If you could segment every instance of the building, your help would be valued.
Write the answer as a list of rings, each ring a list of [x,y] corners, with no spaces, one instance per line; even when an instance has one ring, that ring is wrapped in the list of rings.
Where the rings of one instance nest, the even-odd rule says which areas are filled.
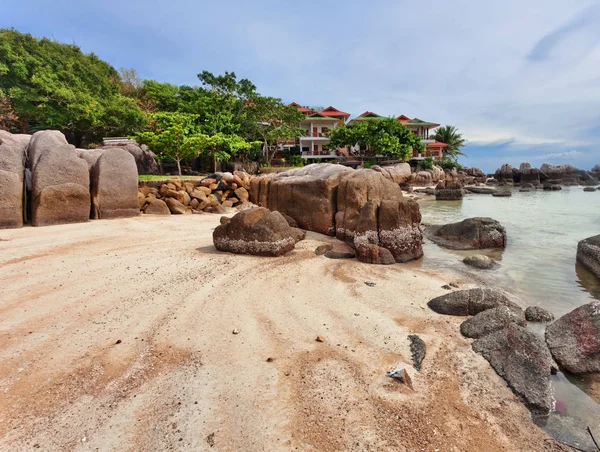
[[[306,159],[336,159],[343,156],[364,156],[370,153],[368,149],[357,146],[346,149],[331,150],[326,147],[330,142],[328,134],[331,129],[346,123],[350,124],[373,120],[379,120],[385,118],[373,112],[367,111],[349,121],[350,115],[331,106],[317,112],[294,102],[288,105],[295,107],[306,116],[300,125],[305,131],[296,144],[300,149],[302,157]],[[442,158],[444,148],[449,145],[434,140],[430,135],[440,124],[424,121],[418,118],[411,118],[405,115],[400,115],[396,119],[414,134],[420,137],[425,147],[421,153],[413,149],[413,158],[418,159],[428,157],[438,160]]]
[[[316,112],[307,107],[303,107],[295,103],[289,104],[298,108],[298,110],[306,115],[304,119],[301,123],[301,128],[305,130],[299,140],[299,145],[302,157],[306,159],[334,159],[338,157],[338,151],[326,149],[330,142],[328,134],[330,130],[346,122],[351,114],[339,110],[330,106],[318,112]]]

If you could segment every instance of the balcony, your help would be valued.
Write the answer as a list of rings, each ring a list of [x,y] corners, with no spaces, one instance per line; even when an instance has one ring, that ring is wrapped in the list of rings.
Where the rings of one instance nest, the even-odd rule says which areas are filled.
[[[332,150],[333,151],[326,150],[328,151],[315,151],[313,154],[309,151],[303,151],[301,154],[302,158],[309,159],[314,159],[333,158],[337,158],[337,154],[336,151]]]
[[[306,132],[301,138],[301,139],[308,140],[318,140],[322,139],[325,140],[329,139],[328,132],[317,132],[319,133]]]

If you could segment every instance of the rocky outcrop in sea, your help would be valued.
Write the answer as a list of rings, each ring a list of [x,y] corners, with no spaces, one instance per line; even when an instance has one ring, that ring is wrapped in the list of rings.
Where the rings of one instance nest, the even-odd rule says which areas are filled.
[[[524,186],[534,185],[534,187],[543,186],[547,189],[553,189],[554,186],[567,185],[589,185],[591,186],[600,184],[600,165],[594,166],[590,171],[578,169],[577,167],[569,164],[555,166],[545,163],[539,168],[532,167],[530,163],[524,162],[517,168],[507,163],[498,168],[495,173],[494,178],[497,183],[501,185],[510,185],[514,184]]]

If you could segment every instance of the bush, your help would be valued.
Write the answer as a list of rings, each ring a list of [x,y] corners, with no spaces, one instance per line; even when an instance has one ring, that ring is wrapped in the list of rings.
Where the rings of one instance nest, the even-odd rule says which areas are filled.
[[[425,157],[421,163],[421,166],[425,169],[432,169],[434,164],[433,158],[431,157]]]
[[[437,165],[441,167],[443,169],[452,169],[456,168],[459,169],[463,167],[463,166],[456,161],[456,160],[446,157],[437,162]]]
[[[363,167],[367,169],[372,167],[373,166],[374,166],[378,163],[374,160],[371,160],[367,162],[364,162]]]
[[[290,160],[291,160],[292,165],[296,167],[300,167],[304,166],[304,164],[305,160],[299,155],[293,155]]]

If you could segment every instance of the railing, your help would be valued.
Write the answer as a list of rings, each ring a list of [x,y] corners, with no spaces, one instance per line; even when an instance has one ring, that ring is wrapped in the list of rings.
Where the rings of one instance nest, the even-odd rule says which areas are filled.
[[[306,133],[308,134],[303,135],[303,138],[327,138],[329,137],[327,132],[320,132],[315,134],[311,132]]]
[[[332,157],[336,157],[337,155],[336,151],[315,151],[315,153],[313,153],[309,151],[303,151],[301,155],[306,158],[315,158]]]

